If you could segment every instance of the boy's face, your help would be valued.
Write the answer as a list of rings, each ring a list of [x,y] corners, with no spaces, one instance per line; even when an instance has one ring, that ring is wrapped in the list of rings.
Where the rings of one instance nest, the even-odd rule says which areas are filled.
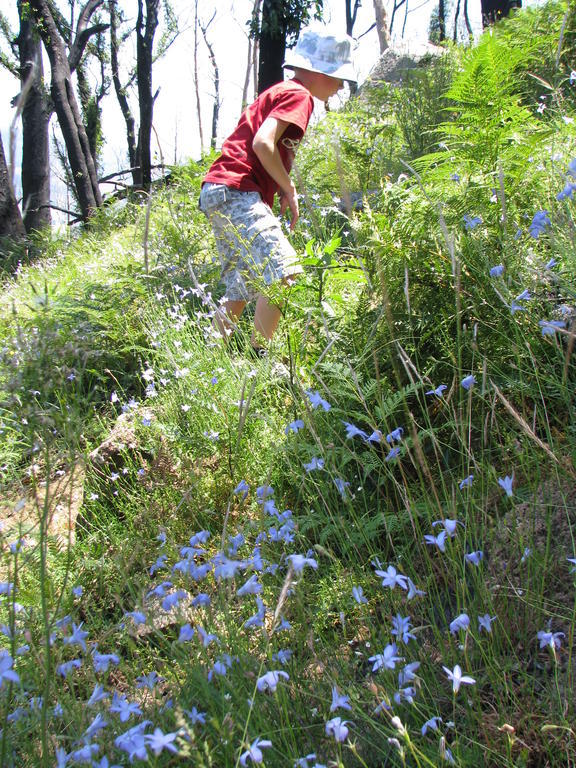
[[[336,94],[344,85],[343,80],[327,75],[320,73],[314,73],[314,82],[310,90],[313,96],[323,101],[327,101],[332,96]]]

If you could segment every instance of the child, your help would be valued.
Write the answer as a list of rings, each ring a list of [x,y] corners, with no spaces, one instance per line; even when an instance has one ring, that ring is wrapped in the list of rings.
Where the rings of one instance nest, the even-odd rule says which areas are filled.
[[[303,31],[294,49],[288,52],[284,67],[294,70],[294,78],[274,85],[261,94],[243,113],[235,130],[223,144],[222,153],[212,165],[203,181],[199,207],[210,220],[216,240],[226,292],[225,301],[215,317],[215,327],[225,339],[231,333],[247,302],[257,298],[251,344],[257,354],[266,356],[265,343],[271,340],[280,320],[281,310],[257,290],[258,283],[270,286],[276,283],[290,285],[302,270],[298,258],[271,209],[275,193],[279,194],[281,214],[290,211],[290,231],[294,230],[299,214],[297,191],[289,175],[296,149],[306,130],[314,107],[313,97],[326,101],[343,87],[343,81],[356,82],[351,54],[353,42],[349,36],[336,36],[324,29]]]

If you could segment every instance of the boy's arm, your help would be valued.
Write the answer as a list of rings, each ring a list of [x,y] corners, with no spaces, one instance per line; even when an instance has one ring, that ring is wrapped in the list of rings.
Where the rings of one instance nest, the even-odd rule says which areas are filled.
[[[297,191],[284,166],[278,150],[277,145],[290,123],[273,117],[268,117],[264,121],[254,137],[252,146],[255,153],[265,170],[280,187],[281,209],[282,214],[289,208],[291,213],[290,231],[293,231],[299,215]]]

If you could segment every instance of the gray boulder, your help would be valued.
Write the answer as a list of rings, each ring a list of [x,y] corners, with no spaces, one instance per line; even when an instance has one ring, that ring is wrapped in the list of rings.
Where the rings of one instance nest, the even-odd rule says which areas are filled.
[[[396,45],[385,50],[370,72],[361,90],[365,91],[377,86],[383,82],[394,84],[401,83],[407,71],[425,66],[446,53],[444,49],[429,43],[419,43],[417,44]]]

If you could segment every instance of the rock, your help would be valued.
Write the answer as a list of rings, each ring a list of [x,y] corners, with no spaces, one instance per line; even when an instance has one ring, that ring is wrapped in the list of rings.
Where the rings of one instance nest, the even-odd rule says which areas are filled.
[[[419,68],[426,65],[445,54],[445,50],[441,47],[426,43],[416,45],[396,46],[389,48],[382,53],[378,61],[372,69],[362,86],[361,93],[384,82],[392,84],[400,84],[407,71]]]
[[[37,540],[39,533],[39,527],[44,515],[47,514],[47,527],[48,535],[55,538],[59,547],[64,548],[74,543],[76,520],[84,499],[84,486],[86,471],[83,462],[77,461],[73,466],[56,471],[51,478],[44,480],[36,480],[31,472],[32,483],[17,496],[11,499],[9,494],[0,503],[0,524],[5,535]]]

